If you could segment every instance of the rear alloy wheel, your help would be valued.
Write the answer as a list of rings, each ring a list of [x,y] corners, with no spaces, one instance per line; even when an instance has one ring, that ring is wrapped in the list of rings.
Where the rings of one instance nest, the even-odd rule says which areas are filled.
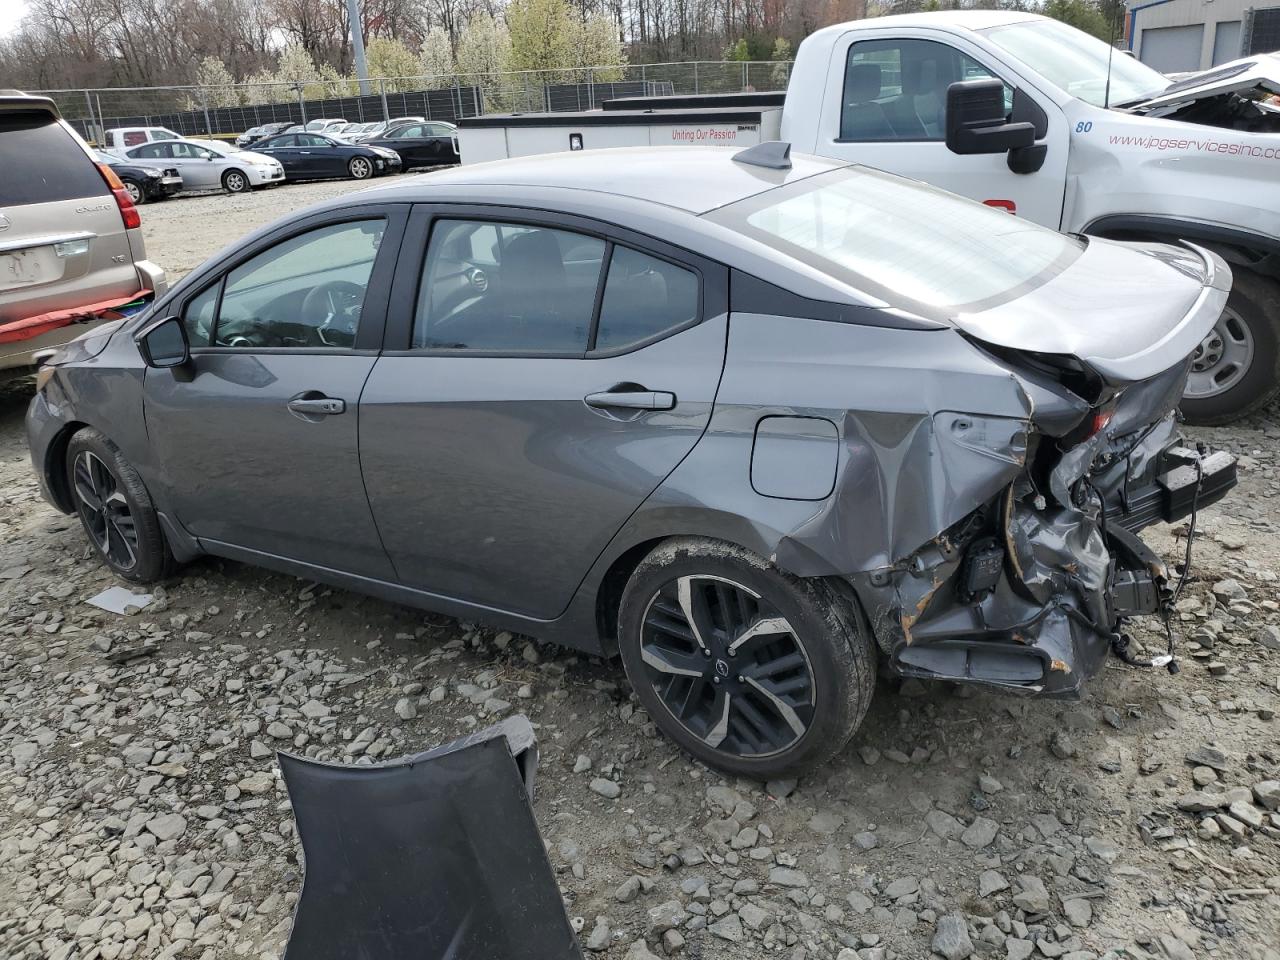
[[[123,178],[122,182],[134,205],[138,206],[146,203],[146,196],[145,192],[139,184],[135,181]]]
[[[246,174],[239,170],[228,170],[223,177],[223,185],[225,190],[230,193],[234,193],[248,192],[251,188],[251,184]]]
[[[94,549],[116,574],[130,581],[149,583],[163,578],[173,566],[173,559],[163,535],[159,519],[141,479],[113,444],[97,431],[90,428],[75,433],[67,447],[68,486],[83,527]]]
[[[1222,425],[1253,412],[1272,400],[1280,389],[1280,332],[1280,284],[1245,269],[1237,268],[1230,296],[1221,316],[1193,354],[1191,370],[1181,404],[1182,411],[1188,422],[1199,425]]]
[[[760,779],[796,775],[828,760],[845,745],[864,716],[874,684],[873,653],[854,599],[823,581],[793,578],[738,547],[714,541],[674,540],[659,546],[636,570],[624,594],[619,617],[620,652],[634,690],[659,727],[690,754],[724,771]]]
[[[359,180],[368,179],[373,175],[374,169],[372,162],[368,159],[364,157],[354,157],[349,162],[349,171],[352,178]]]

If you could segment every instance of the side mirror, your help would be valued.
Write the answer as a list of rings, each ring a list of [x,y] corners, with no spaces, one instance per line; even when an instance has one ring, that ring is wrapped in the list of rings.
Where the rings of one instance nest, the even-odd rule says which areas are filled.
[[[135,338],[144,361],[150,367],[162,369],[171,369],[185,366],[190,360],[189,344],[185,328],[180,318],[176,316],[169,316],[156,321],[146,326]]]
[[[1003,85],[999,79],[984,79],[952,83],[947,90],[945,143],[953,153],[964,155],[1001,153],[1033,146],[1035,141],[1035,126],[1029,122],[1006,122]]]

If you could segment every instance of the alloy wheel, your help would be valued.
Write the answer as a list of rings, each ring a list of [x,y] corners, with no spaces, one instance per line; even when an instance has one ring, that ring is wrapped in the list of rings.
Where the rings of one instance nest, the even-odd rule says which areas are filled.
[[[144,198],[141,188],[136,184],[130,181],[126,181],[124,185],[132,201],[136,205],[142,204]]]
[[[89,451],[81,451],[75,459],[73,474],[74,487],[86,528],[95,545],[104,556],[121,570],[129,570],[136,565],[138,557],[138,535],[133,515],[116,477],[101,459]]]
[[[771,603],[740,583],[714,576],[682,576],[664,585],[649,601],[643,620],[640,653],[647,680],[674,720],[711,748],[743,758],[767,757],[793,747],[806,733],[813,719],[815,699],[814,675],[807,654],[792,626]]]
[[[233,192],[243,192],[246,187],[246,181],[244,175],[237,172],[232,172],[227,175],[227,180],[226,184],[229,191]]]
[[[1192,366],[1185,391],[1186,396],[1201,399],[1219,395],[1234,387],[1246,374],[1253,360],[1254,350],[1253,336],[1248,326],[1234,309],[1227,307],[1211,331],[1200,343],[1192,357]]]
[[[372,172],[372,167],[369,161],[362,157],[357,157],[352,159],[351,164],[351,175],[357,179],[363,179],[369,177]]]

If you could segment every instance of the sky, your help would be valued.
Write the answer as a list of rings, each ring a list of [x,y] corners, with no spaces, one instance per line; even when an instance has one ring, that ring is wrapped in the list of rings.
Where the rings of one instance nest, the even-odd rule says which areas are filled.
[[[16,30],[19,22],[26,11],[26,5],[24,0],[0,0],[0,37],[8,36]]]

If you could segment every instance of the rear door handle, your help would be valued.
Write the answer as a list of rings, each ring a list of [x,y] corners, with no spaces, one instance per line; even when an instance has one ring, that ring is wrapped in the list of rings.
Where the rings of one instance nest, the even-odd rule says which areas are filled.
[[[341,414],[345,412],[345,401],[339,398],[319,397],[298,397],[288,401],[287,406],[291,412],[307,416],[325,416]]]
[[[606,391],[589,394],[583,399],[588,406],[599,409],[620,408],[640,410],[669,410],[674,408],[677,399],[673,393],[660,391]]]

